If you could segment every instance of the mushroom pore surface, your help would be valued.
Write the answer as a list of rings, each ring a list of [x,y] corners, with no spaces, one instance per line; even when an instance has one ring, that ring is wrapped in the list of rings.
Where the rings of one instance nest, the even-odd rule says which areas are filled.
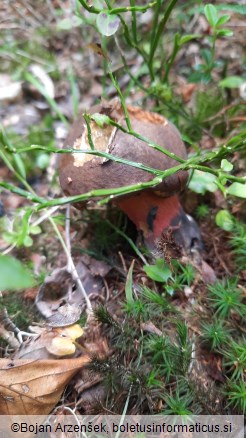
[[[92,190],[116,188],[128,185],[151,181],[155,175],[151,173],[126,164],[118,163],[112,160],[85,153],[74,152],[61,155],[59,162],[59,176],[61,186],[65,194],[70,196],[82,194]],[[180,164],[160,151],[154,149],[144,142],[110,125],[106,125],[101,128],[92,120],[90,124],[95,149],[160,170],[164,170]],[[178,131],[172,123],[158,114],[142,110],[136,107],[127,106],[132,128],[136,132],[162,147],[184,159],[186,158],[186,149]],[[63,147],[79,150],[91,150],[88,140],[88,134],[84,118],[80,117],[73,125]],[[167,197],[182,190],[187,182],[188,175],[187,171],[179,171],[165,179],[152,189],[156,194]],[[123,111],[119,102],[113,103],[108,102],[91,109],[88,113],[92,115],[96,113],[105,114],[122,126],[126,127]]]

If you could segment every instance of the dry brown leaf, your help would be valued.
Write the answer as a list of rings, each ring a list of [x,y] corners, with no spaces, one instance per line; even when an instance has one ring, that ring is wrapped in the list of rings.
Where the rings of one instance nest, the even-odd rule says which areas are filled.
[[[38,292],[35,303],[40,313],[47,318],[54,318],[54,320],[55,324],[49,322],[50,325],[63,326],[74,323],[80,318],[80,312],[78,313],[78,317],[70,321],[68,317],[68,322],[61,323],[60,316],[61,310],[61,306],[68,305],[74,306],[72,313],[74,316],[77,308],[79,312],[79,307],[83,302],[80,290],[77,288],[73,290],[74,281],[71,273],[67,269],[67,267],[55,269],[45,280]],[[108,273],[111,267],[105,263],[91,258],[86,258],[86,263],[81,259],[76,265],[77,272],[87,294],[96,293],[100,294],[102,290],[103,286],[102,278]],[[90,267],[95,263],[94,271]],[[58,318],[58,323],[55,322],[56,318]]]
[[[60,306],[62,302],[64,303],[68,296],[70,290],[72,290],[72,286],[73,282],[71,273],[65,268],[57,268],[48,276],[46,278],[44,282],[41,286],[37,295],[35,303],[40,313],[47,318],[54,314]]]
[[[152,321],[147,321],[146,323],[142,323],[140,324],[140,328],[144,331],[148,333],[155,334],[158,336],[162,336],[163,335],[162,331],[157,328],[153,323]]]
[[[0,415],[45,415],[50,413],[59,400],[65,387],[78,370],[82,368],[89,363],[91,359],[88,355],[84,355],[78,358],[54,360],[22,360],[0,359]]]
[[[102,46],[98,43],[89,43],[91,44],[87,44],[87,47],[96,54],[103,57],[103,58],[108,60],[109,59],[107,55],[102,48]]]
[[[203,280],[205,284],[213,284],[215,283],[217,279],[214,269],[204,260],[202,260],[202,262],[200,272]]]

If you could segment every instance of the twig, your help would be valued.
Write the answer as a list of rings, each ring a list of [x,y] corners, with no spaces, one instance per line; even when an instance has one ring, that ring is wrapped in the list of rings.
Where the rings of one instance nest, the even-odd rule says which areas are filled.
[[[66,208],[65,228],[65,240],[67,249],[69,253],[70,255],[71,253],[71,249],[70,232],[70,217],[71,207],[69,203]],[[67,264],[68,271],[70,268],[70,260],[68,260],[68,266]]]
[[[53,219],[50,216],[49,220],[51,223],[58,237],[67,257],[67,262],[70,267],[72,276],[82,294],[83,298],[84,298],[86,303],[89,316],[92,314],[92,308],[91,303],[80,279],[77,271],[70,253],[66,245],[56,224]]]
[[[20,346],[20,345],[17,339],[15,338],[14,333],[7,330],[0,324],[0,337],[6,341],[8,345],[9,346],[15,350],[19,348]]]
[[[16,244],[17,243],[13,243],[13,244],[9,246],[4,250],[2,251],[2,255],[5,255],[9,253],[15,248]]]
[[[204,122],[206,122],[214,120],[214,119],[219,117],[229,110],[235,107],[242,105],[246,105],[246,101],[243,101],[239,102],[234,102],[229,105],[227,105],[224,107],[218,112],[214,115],[204,120]]]
[[[119,257],[120,257],[124,272],[127,273],[127,269],[125,261],[121,251],[118,251]]]
[[[66,208],[65,227],[65,239],[67,250],[71,257],[71,250],[70,231],[70,215],[71,207],[69,203]],[[72,268],[70,260],[72,259],[68,258],[67,261],[67,271],[71,273],[72,275]],[[69,284],[68,293],[69,301],[71,301],[72,295],[72,285],[71,283]]]
[[[35,227],[36,226],[43,222],[43,221],[47,219],[51,216],[52,216],[54,212],[55,212],[60,208],[59,206],[55,206],[55,207],[50,208],[47,212],[42,215],[37,219],[30,224]]]
[[[38,335],[36,334],[23,331],[20,330],[13,322],[9,316],[7,311],[6,307],[4,307],[0,316],[1,316],[2,321],[5,329],[10,329],[16,336],[19,343],[20,344],[24,343],[23,342],[23,336],[30,337],[37,337]]]

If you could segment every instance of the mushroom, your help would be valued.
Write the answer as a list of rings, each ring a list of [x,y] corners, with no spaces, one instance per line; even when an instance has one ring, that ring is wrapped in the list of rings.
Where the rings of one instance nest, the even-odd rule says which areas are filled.
[[[157,186],[115,198],[114,202],[135,224],[138,230],[142,231],[145,241],[149,247],[153,248],[156,240],[161,237],[163,231],[170,226],[174,227],[176,241],[187,249],[192,246],[192,239],[199,239],[199,231],[193,220],[185,214],[180,204],[177,194],[183,190],[188,178],[188,172],[181,170],[164,179]],[[103,157],[99,157],[91,154],[74,152],[61,155],[59,162],[59,171],[60,183],[65,195],[73,196],[85,193],[97,189],[107,189],[147,182],[153,179],[154,175],[147,171]],[[118,129],[110,124],[106,124],[101,127],[92,119],[90,123],[92,139],[96,149],[124,159],[136,162],[155,169],[166,170],[178,164],[176,160],[153,148],[143,141]],[[187,157],[185,146],[178,131],[174,125],[161,115],[128,105],[127,107],[132,129],[146,138],[178,156],[184,159]],[[90,150],[87,127],[84,119],[79,118],[73,126],[63,147],[81,150]],[[92,115],[97,113],[108,116],[122,126],[126,126],[124,114],[121,104],[117,99],[110,102],[104,102],[100,105],[91,109],[87,114]],[[81,208],[85,204],[81,203],[75,206]]]

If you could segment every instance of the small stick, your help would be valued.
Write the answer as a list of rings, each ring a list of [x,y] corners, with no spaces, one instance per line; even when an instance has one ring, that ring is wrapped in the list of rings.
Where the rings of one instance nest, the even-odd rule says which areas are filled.
[[[49,218],[55,230],[64,250],[67,257],[67,265],[68,269],[71,273],[72,276],[83,296],[85,300],[87,307],[89,315],[92,313],[92,306],[89,298],[80,279],[72,258],[71,255],[71,249],[69,233],[70,233],[70,205],[69,203],[67,207],[66,222],[66,228],[65,226],[66,238],[67,242],[65,243],[58,229],[56,224],[53,220],[52,218]],[[67,245],[68,242],[68,247]]]

